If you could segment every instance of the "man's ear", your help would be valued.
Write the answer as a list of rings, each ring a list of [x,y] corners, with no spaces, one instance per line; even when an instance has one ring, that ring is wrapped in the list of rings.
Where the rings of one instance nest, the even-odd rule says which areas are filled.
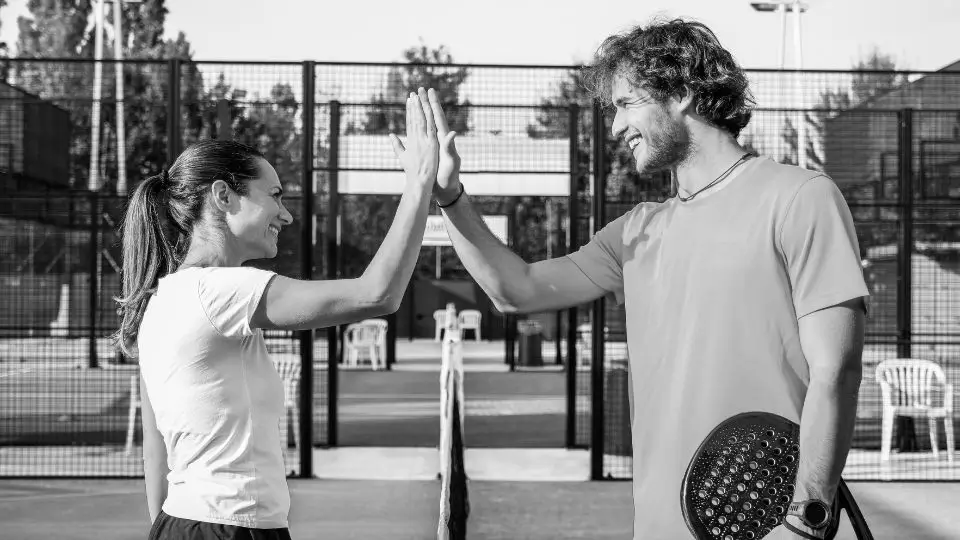
[[[215,180],[210,187],[210,191],[211,201],[217,209],[223,212],[228,212],[233,205],[236,194],[224,180]]]
[[[684,86],[681,94],[677,95],[674,99],[676,103],[677,112],[682,113],[695,113],[694,93],[688,86]]]

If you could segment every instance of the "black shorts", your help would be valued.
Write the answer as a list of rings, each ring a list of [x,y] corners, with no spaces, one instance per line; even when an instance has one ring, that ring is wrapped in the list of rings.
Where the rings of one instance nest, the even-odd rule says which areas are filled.
[[[292,540],[288,528],[264,529],[258,529],[239,526],[205,522],[169,516],[162,510],[154,522],[147,540]]]

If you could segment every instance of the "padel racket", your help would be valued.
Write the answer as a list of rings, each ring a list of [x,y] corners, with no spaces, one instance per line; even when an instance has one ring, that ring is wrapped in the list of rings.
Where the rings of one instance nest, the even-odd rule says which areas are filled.
[[[792,499],[799,461],[799,425],[779,415],[763,412],[748,412],[733,416],[716,426],[701,444],[693,456],[682,481],[681,496],[682,512],[688,528],[697,540],[759,540],[782,523]],[[836,534],[841,509],[845,509],[859,540],[872,540],[872,535],[849,490],[841,478],[833,505],[832,518],[826,529],[826,539],[832,539]]]

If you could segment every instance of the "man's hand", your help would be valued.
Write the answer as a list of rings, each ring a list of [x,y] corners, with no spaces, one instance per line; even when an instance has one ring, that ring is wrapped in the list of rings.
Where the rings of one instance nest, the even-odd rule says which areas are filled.
[[[460,182],[459,176],[461,160],[455,146],[456,131],[450,131],[438,97],[434,89],[430,89],[428,93],[429,101],[436,124],[439,147],[439,163],[437,179],[434,189],[434,194],[440,204],[445,204],[452,200],[459,194]]]
[[[424,184],[428,183],[435,187],[439,164],[437,130],[436,122],[425,90],[421,87],[416,95],[411,92],[406,102],[406,145],[402,142],[396,134],[390,134],[394,151],[400,161],[408,179]],[[444,119],[443,124],[447,126]]]

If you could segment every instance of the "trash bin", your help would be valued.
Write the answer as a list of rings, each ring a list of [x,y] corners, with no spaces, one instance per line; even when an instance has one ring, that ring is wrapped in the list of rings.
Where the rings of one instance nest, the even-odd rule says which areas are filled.
[[[537,321],[529,320],[522,320],[517,323],[518,327],[519,351],[518,365],[526,367],[538,367],[543,366],[542,349],[542,329],[540,325]]]
[[[632,456],[632,434],[630,418],[628,359],[611,359],[607,361],[607,368],[604,373],[604,454],[620,456]]]

